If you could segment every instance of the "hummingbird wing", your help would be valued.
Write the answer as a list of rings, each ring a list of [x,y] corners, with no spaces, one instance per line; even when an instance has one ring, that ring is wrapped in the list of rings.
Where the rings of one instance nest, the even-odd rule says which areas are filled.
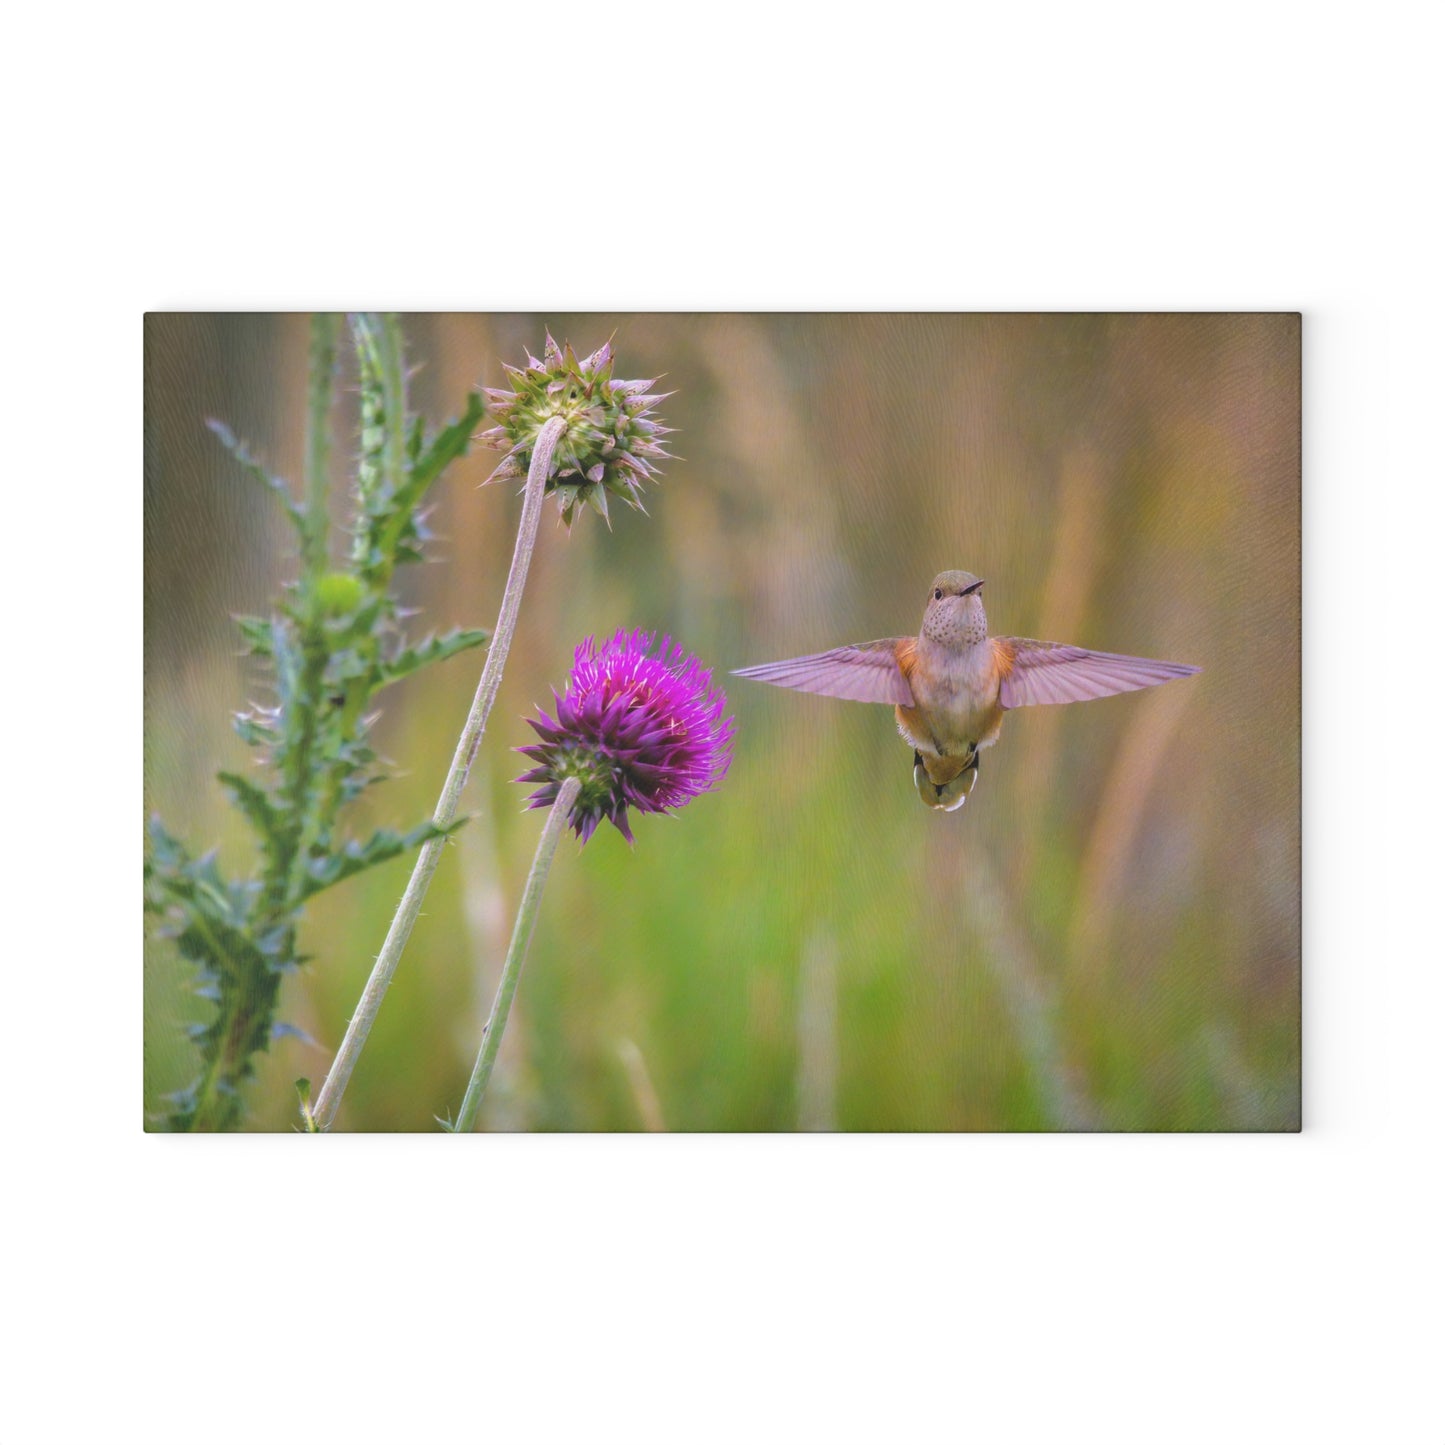
[[[1146,658],[1098,652],[1065,644],[1021,638],[994,638],[1001,676],[1000,701],[1005,710],[1028,705],[1058,704],[1089,700],[1152,686],[1200,672],[1200,667]]]
[[[899,644],[913,639],[882,639],[877,641],[837,648],[826,652],[736,670],[733,675],[759,680],[778,686],[850,700],[908,706],[914,706],[913,695],[899,665],[897,648]]]

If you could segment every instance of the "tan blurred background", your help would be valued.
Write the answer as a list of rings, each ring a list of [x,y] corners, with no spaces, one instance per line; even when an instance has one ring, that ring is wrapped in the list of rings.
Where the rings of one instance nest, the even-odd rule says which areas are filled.
[[[675,817],[643,819],[634,851],[610,831],[560,852],[483,1122],[506,1129],[1285,1129],[1299,1124],[1299,320],[1294,316],[556,315],[406,317],[415,406],[438,423],[551,331],[586,352],[614,333],[619,376],[664,376],[676,460],[648,496],[649,517],[614,507],[612,533],[588,514],[567,535],[548,509],[501,694],[465,804],[476,814],[445,858],[337,1123],[349,1129],[425,1129],[459,1102],[540,820],[521,811],[523,715],[563,681],[577,640],[628,625],[666,630],[719,670],[916,629],[933,573],[960,566],[984,576],[991,629],[1203,664],[1202,676],[1145,693],[1012,714],[966,808],[950,816],[923,809],[889,711],[726,680],[739,737],[728,782]],[[204,428],[219,416],[283,474],[300,479],[306,318],[269,315],[152,315],[146,322],[145,802],[197,850],[217,843],[228,867],[246,869],[248,843],[212,775],[245,762],[229,714],[259,692],[227,618],[261,611],[295,565],[283,520]],[[250,1128],[291,1128],[296,1076],[322,1077],[411,868],[407,858],[322,895],[302,928],[310,969],[287,984],[282,1015],[317,1040],[276,1042],[250,1091]],[[475,450],[436,487],[434,560],[402,577],[418,630],[494,624],[520,507],[512,487],[478,490],[496,455]],[[476,682],[476,653],[421,674],[388,693],[375,738],[397,776],[357,804],[352,830],[415,824],[430,812]],[[180,1025],[202,1014],[170,949],[146,944],[145,1109],[191,1078],[194,1060]],[[354,432],[336,448],[338,524]]]

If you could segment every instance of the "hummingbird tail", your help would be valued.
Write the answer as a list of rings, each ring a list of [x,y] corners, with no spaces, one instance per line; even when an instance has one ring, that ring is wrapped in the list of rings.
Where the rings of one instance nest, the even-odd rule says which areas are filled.
[[[954,760],[934,759],[934,772],[952,774],[940,782],[935,782],[921,754],[915,750],[914,771],[914,783],[922,802],[931,809],[950,812],[961,808],[974,787],[978,777],[978,754],[976,749],[965,765],[953,772]]]

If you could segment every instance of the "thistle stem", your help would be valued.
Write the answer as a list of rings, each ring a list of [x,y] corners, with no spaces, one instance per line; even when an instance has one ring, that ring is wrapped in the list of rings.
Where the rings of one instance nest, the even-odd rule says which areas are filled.
[[[565,422],[554,416],[540,430],[531,456],[519,530],[498,621],[490,643],[478,687],[433,816],[437,827],[450,828],[500,685],[503,669],[514,632],[535,541],[554,449]],[[318,1096],[313,1115],[316,1130],[329,1128],[408,940],[438,862],[444,839],[434,838],[421,847],[412,874],[342,1042]]]
[[[405,482],[406,406],[406,380],[404,360],[404,347],[399,318],[396,313],[384,313],[381,318],[381,335],[380,356],[384,404],[385,435],[383,457],[383,468],[389,495],[394,496],[401,490]]]
[[[329,516],[330,418],[336,362],[338,328],[335,315],[318,312],[311,321],[304,473],[305,526],[302,549],[305,578],[312,585],[326,571],[329,552]]]
[[[577,778],[566,778],[549,812],[524,889],[499,984],[454,1130],[459,1133],[472,1131],[500,1047],[520,975],[534,931],[542,894],[560,838],[582,785]]]

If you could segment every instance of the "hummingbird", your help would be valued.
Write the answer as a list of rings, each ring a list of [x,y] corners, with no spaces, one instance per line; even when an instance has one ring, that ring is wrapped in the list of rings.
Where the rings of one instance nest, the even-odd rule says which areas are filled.
[[[963,805],[978,779],[980,751],[997,741],[1005,712],[1021,706],[1077,702],[1145,688],[1199,672],[1199,666],[1095,651],[1067,644],[1016,637],[990,637],[982,598],[983,580],[964,570],[949,570],[933,578],[918,636],[882,639],[782,661],[738,669],[733,674],[799,690],[851,700],[893,705],[900,734],[914,749],[913,782],[922,802],[931,809],[954,811]]]

